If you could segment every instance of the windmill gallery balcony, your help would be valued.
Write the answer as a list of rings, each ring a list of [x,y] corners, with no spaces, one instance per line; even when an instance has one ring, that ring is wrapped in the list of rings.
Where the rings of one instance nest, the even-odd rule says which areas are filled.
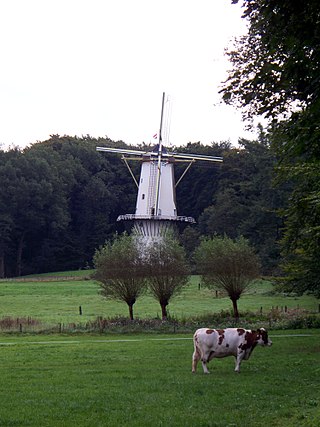
[[[118,216],[117,221],[128,220],[141,221],[145,220],[166,221],[176,221],[183,222],[194,223],[196,222],[194,218],[192,217],[183,216],[179,216],[157,215],[147,215],[129,214],[126,214]]]

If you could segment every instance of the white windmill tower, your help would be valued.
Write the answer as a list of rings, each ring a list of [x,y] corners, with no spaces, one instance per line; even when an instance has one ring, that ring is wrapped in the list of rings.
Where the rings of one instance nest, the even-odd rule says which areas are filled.
[[[158,143],[149,151],[132,150],[103,147],[96,147],[97,151],[122,154],[122,159],[128,168],[135,183],[138,188],[138,193],[135,214],[130,214],[120,215],[116,221],[126,220],[133,221],[133,227],[138,236],[143,236],[147,240],[159,238],[176,222],[182,222],[195,223],[194,218],[186,216],[178,216],[176,202],[176,188],[192,164],[197,161],[219,162],[223,161],[222,157],[207,156],[201,155],[170,152],[163,146],[163,140],[162,136],[163,128],[163,120],[165,95],[163,92],[160,127],[158,137]],[[128,160],[137,160],[142,162],[139,182],[138,183],[128,163]],[[175,184],[174,171],[174,164],[177,162],[184,162],[188,164],[180,179]]]

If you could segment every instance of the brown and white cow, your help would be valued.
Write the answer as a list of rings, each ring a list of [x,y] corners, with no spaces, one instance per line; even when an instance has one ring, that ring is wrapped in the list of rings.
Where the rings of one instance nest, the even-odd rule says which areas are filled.
[[[196,372],[198,361],[201,360],[204,373],[209,374],[207,363],[214,358],[222,358],[228,356],[233,356],[236,358],[235,371],[240,372],[240,365],[242,360],[248,360],[253,350],[257,344],[264,346],[272,346],[272,341],[268,339],[268,332],[263,328],[256,330],[257,331],[240,328],[212,329],[202,328],[196,331],[193,336],[194,346],[194,351],[192,361],[192,372]]]

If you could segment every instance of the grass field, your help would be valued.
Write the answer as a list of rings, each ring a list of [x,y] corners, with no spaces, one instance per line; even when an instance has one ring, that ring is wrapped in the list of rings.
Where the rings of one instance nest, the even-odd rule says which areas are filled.
[[[192,334],[101,334],[0,334],[0,426],[41,427],[123,427],[165,426],[200,427],[253,427],[257,426],[316,427],[320,426],[320,329],[293,331],[271,331],[272,348],[256,348],[251,359],[243,363],[240,374],[234,373],[234,359],[229,358],[212,361],[209,366],[212,375],[204,376],[200,365],[197,374],[191,375]],[[125,303],[106,300],[99,296],[97,284],[90,280],[83,280],[87,272],[64,272],[51,275],[43,275],[18,281],[0,281],[0,319],[7,316],[13,318],[30,317],[49,324],[66,323],[84,323],[102,317],[128,316]],[[229,298],[216,298],[206,289],[198,289],[199,279],[195,275],[183,293],[171,301],[169,307],[170,315],[179,319],[232,309]],[[239,300],[240,311],[268,311],[273,307],[301,308],[313,312],[318,312],[319,301],[310,296],[292,297],[271,294],[272,286],[269,281],[261,281]],[[142,318],[154,318],[160,315],[159,304],[146,294],[135,305],[135,316]],[[79,305],[83,309],[80,316]]]
[[[26,278],[22,281],[0,281],[0,319],[6,316],[14,318],[21,317],[32,317],[45,323],[52,324],[84,323],[95,319],[99,316],[105,317],[128,316],[128,310],[125,303],[114,301],[108,301],[100,296],[98,285],[90,280],[75,280],[79,274],[86,275],[86,271],[80,272],[54,273],[54,280],[46,275],[42,275],[35,278]],[[231,310],[231,303],[228,297],[215,298],[212,292],[207,289],[198,289],[199,280],[198,276],[193,276],[188,287],[182,293],[171,301],[168,307],[170,315],[178,319],[225,310]],[[268,311],[273,307],[301,308],[314,312],[319,311],[319,301],[312,296],[294,297],[275,295],[271,295],[272,285],[267,281],[260,281],[246,294],[239,299],[239,312],[248,310],[256,312],[262,307],[263,311]],[[147,295],[138,299],[134,307],[134,315],[138,318],[154,318],[160,316],[161,311],[158,302]],[[81,305],[82,315],[78,312]],[[67,280],[68,275],[72,278]]]
[[[158,426],[207,427],[211,426],[262,427],[276,426],[297,427],[318,427],[320,423],[320,330],[287,332],[274,331],[271,335],[273,346],[269,348],[257,347],[249,361],[243,362],[240,375],[234,372],[234,359],[230,357],[213,361],[209,363],[210,375],[204,375],[199,365],[197,374],[191,374],[191,359],[193,348],[191,335],[158,335],[152,338],[144,334],[109,337],[88,335],[74,336],[51,335],[47,336],[0,336],[0,426],[43,427],[97,427],[101,426],[130,427]]]

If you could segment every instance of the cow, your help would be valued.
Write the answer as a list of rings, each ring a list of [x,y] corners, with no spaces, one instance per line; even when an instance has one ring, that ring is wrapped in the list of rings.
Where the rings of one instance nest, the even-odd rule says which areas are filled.
[[[240,373],[240,365],[242,360],[248,360],[252,352],[257,344],[264,346],[271,346],[272,342],[268,337],[267,331],[263,328],[255,330],[248,330],[241,328],[235,328],[217,329],[201,328],[196,331],[193,336],[194,346],[194,351],[192,359],[192,372],[195,373],[199,359],[201,360],[204,373],[209,374],[207,363],[214,358],[222,358],[228,356],[234,356],[236,359],[235,368],[235,372]]]

